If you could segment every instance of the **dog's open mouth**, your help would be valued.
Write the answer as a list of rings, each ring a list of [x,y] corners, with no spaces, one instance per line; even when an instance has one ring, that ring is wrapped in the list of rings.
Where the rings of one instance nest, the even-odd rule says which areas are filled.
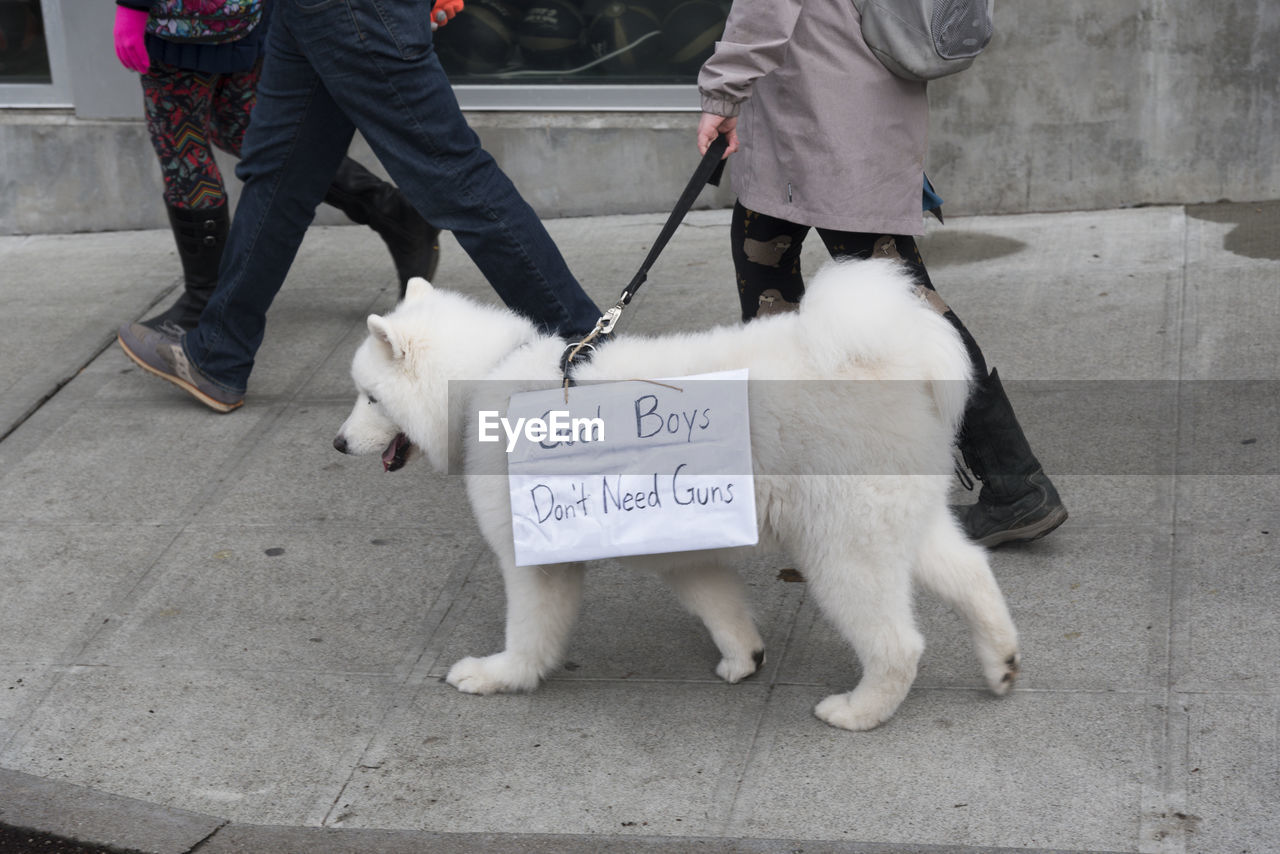
[[[385,472],[396,471],[404,466],[409,451],[411,447],[411,443],[404,433],[398,433],[381,454]]]

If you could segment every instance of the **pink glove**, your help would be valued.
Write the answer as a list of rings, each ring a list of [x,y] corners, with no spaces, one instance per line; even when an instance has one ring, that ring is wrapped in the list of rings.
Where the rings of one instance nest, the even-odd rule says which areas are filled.
[[[114,42],[117,57],[125,68],[140,73],[147,73],[150,63],[145,44],[145,34],[148,17],[148,12],[117,5],[114,27]]]

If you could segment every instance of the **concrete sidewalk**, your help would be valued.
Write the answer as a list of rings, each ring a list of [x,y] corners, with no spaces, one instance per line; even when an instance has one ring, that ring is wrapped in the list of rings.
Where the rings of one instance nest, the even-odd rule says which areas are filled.
[[[779,556],[744,568],[770,654],[765,671],[739,686],[718,682],[713,644],[658,582],[604,563],[593,571],[565,669],[530,696],[463,696],[439,680],[456,658],[500,648],[504,610],[500,579],[473,523],[460,482],[417,465],[387,476],[375,459],[340,457],[329,444],[353,400],[347,366],[370,314],[393,307],[395,274],[378,238],[362,227],[314,227],[274,308],[244,409],[222,417],[136,369],[112,343],[114,326],[169,298],[178,267],[170,235],[157,231],[0,239],[0,769],[0,823],[145,852],[499,851],[812,852],[986,851],[1003,848],[1102,852],[1263,852],[1280,850],[1280,592],[1280,229],[1274,203],[955,219],[923,243],[934,280],[1010,386],[1019,415],[1071,510],[1070,522],[1043,542],[996,551],[992,561],[1023,637],[1024,675],[1010,698],[987,696],[959,620],[925,597],[918,608],[928,646],[916,686],[893,720],[871,733],[838,732],[811,715],[817,699],[855,683],[858,667]],[[661,258],[623,325],[629,334],[737,322],[725,211],[693,213]],[[613,303],[661,227],[661,215],[549,222],[571,265],[601,306]],[[458,246],[448,241],[436,283],[494,299]],[[1107,405],[1108,394],[1136,400],[1150,392],[1169,406],[1157,412]],[[811,270],[823,259],[816,236],[805,259]]]

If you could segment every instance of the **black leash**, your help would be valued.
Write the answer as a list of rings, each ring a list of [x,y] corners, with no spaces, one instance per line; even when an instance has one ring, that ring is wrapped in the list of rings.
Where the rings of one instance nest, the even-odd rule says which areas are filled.
[[[634,277],[622,292],[616,304],[598,320],[593,330],[580,341],[567,346],[561,360],[561,365],[564,387],[569,387],[572,383],[569,373],[575,359],[585,350],[589,351],[594,346],[590,343],[599,336],[611,334],[622,313],[646,279],[650,269],[680,224],[705,185],[718,186],[724,165],[723,155],[728,143],[728,137],[721,135],[710,145],[667,220],[663,228]]]

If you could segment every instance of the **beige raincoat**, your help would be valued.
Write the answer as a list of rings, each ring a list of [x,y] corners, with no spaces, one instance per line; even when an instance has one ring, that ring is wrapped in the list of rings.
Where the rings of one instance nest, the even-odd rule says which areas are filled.
[[[732,187],[745,207],[795,223],[844,231],[913,235],[923,234],[922,185],[927,138],[928,107],[925,84],[905,81],[890,73],[867,48],[861,36],[859,15],[851,0],[734,0],[722,38],[697,79],[705,113],[738,117],[739,150],[730,163]]]

